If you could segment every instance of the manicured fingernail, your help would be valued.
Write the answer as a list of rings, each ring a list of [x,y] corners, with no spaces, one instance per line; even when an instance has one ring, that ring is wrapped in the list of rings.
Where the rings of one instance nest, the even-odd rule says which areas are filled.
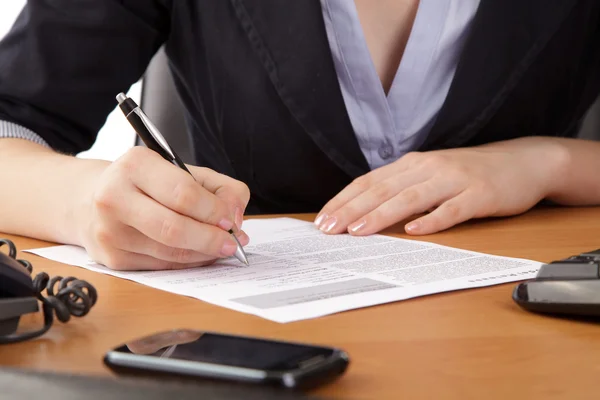
[[[235,242],[231,240],[227,240],[224,244],[221,250],[221,255],[227,257],[231,256],[236,253],[235,252],[237,248],[237,244]]]
[[[235,212],[235,224],[239,230],[241,227],[243,223],[243,215],[242,211],[240,207],[236,207]]]
[[[349,230],[354,233],[357,232],[363,228],[366,224],[366,220],[364,219],[361,220],[356,222],[352,224],[348,227]]]
[[[314,222],[316,226],[320,227],[323,221],[327,218],[327,214],[322,214],[318,215]]]
[[[236,233],[236,236],[242,245],[247,245],[249,242],[249,238],[247,234],[243,231],[240,231]]]
[[[324,232],[329,232],[334,228],[337,223],[337,219],[336,217],[333,217],[329,218],[321,225],[319,229]]]
[[[224,218],[218,223],[218,225],[219,227],[227,231],[228,231],[233,228],[233,223],[231,220]]]
[[[422,224],[421,225],[421,221],[412,221],[405,226],[405,230],[408,232],[414,232],[418,231]]]

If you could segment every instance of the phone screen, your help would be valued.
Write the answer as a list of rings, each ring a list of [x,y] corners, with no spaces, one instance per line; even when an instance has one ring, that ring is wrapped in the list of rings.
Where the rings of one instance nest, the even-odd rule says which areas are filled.
[[[116,349],[116,352],[142,355],[181,360],[193,361],[248,368],[264,370],[288,370],[300,367],[306,364],[320,361],[332,355],[334,349],[264,340],[208,333],[190,330],[175,330],[154,335],[128,343]]]

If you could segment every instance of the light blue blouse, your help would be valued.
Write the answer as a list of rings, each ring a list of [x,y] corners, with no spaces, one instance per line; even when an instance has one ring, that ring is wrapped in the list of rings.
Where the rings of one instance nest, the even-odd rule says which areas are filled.
[[[386,96],[369,51],[353,0],[321,0],[326,30],[341,90],[351,122],[361,148],[371,168],[375,169],[392,162],[420,145],[426,137],[448,93],[468,30],[481,0],[420,0],[416,17],[403,56],[389,92]]]

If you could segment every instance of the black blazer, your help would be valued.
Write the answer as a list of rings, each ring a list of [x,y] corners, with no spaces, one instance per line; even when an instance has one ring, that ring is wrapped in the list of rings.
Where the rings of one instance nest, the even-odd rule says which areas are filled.
[[[90,147],[110,111],[115,107],[115,96],[140,78],[154,53],[165,43],[177,87],[186,108],[188,124],[200,163],[248,183],[252,193],[250,212],[298,212],[315,211],[353,179],[369,170],[355,137],[341,95],[326,36],[319,0],[80,0],[30,0],[11,32],[0,44],[0,119],[17,122],[35,131],[60,152],[75,153]],[[419,150],[467,146],[530,135],[573,136],[579,121],[600,91],[600,2],[596,0],[482,0],[447,98],[427,140]]]

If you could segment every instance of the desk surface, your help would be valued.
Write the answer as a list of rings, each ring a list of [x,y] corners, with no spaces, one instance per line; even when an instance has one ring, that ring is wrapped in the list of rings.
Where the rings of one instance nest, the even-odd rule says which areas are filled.
[[[64,324],[57,322],[45,336],[35,341],[0,347],[0,365],[101,375],[111,374],[102,364],[102,355],[115,345],[153,332],[175,328],[193,328],[338,346],[349,351],[352,363],[346,375],[335,383],[318,390],[316,394],[341,398],[481,398],[491,399],[567,397],[571,399],[592,397],[597,392],[600,373],[600,325],[544,317],[523,311],[511,301],[513,284],[434,295],[288,324],[280,324],[215,306],[197,300],[160,291],[128,281],[49,261],[27,253],[20,253],[20,257],[33,261],[35,271],[45,271],[52,275],[72,275],[90,282],[99,290],[99,301],[87,317]],[[470,250],[505,256],[526,258],[546,262],[600,247],[600,208],[535,209],[519,217],[471,222],[442,233],[418,239]],[[14,240],[20,249],[43,247],[49,243],[0,234]],[[384,232],[405,238],[400,226]],[[38,316],[26,316],[21,324],[39,322]],[[301,215],[296,217],[306,219],[312,216]]]

